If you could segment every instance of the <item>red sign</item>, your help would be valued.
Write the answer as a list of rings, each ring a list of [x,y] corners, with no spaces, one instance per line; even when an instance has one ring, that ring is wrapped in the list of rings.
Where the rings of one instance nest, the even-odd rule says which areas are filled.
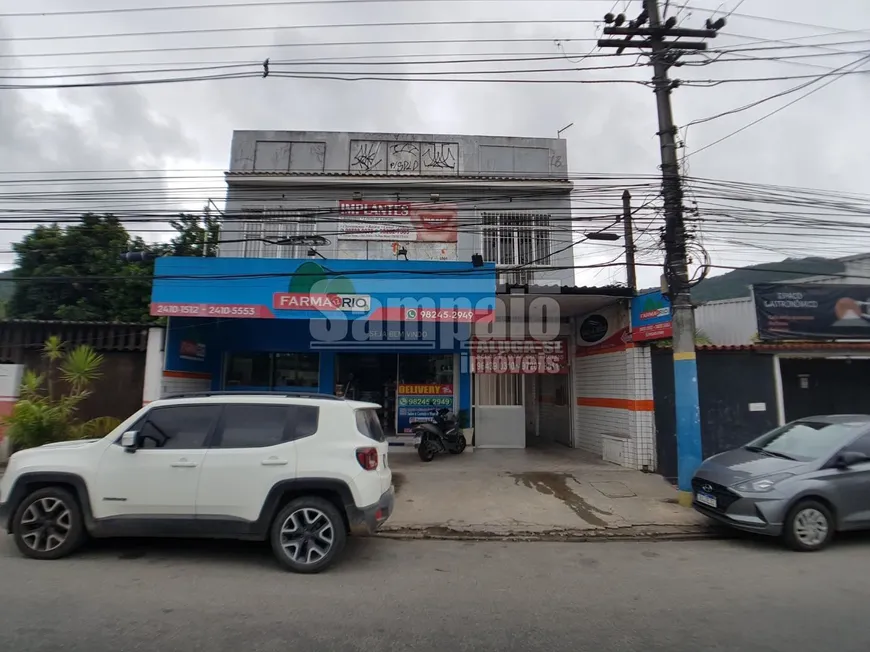
[[[527,340],[477,340],[472,343],[472,373],[489,374],[566,374],[570,371],[566,343],[561,340],[549,341]]]
[[[605,340],[589,345],[578,345],[576,349],[576,356],[580,357],[598,354],[611,353],[624,351],[631,346],[633,346],[633,337],[627,328],[623,328]]]
[[[205,361],[206,355],[206,345],[192,340],[184,340],[180,342],[179,349],[179,357],[186,360],[201,362]]]
[[[309,310],[332,311],[367,312],[371,311],[371,300],[369,295],[288,293],[274,293],[273,298],[273,308],[277,310]]]
[[[671,338],[672,336],[672,322],[670,322],[637,326],[632,329],[632,335],[633,341],[638,342]]]
[[[416,242],[435,242],[454,243],[458,241],[457,229],[458,213],[456,206],[451,204],[412,204],[408,202],[353,200],[339,200],[339,214],[343,218],[339,225],[341,238],[363,240],[386,240]]]
[[[204,317],[227,318],[273,318],[274,314],[268,307],[259,305],[229,304],[187,303],[167,303],[151,302],[150,307],[150,314],[154,316],[175,317]]]
[[[389,217],[409,217],[411,212],[411,204],[407,202],[377,201],[347,200],[340,200],[339,205],[340,215],[354,217],[376,217],[380,218]]]

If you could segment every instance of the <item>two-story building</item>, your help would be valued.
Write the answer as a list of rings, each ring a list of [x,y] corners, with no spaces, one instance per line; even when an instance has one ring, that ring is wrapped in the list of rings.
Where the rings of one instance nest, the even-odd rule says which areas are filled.
[[[572,191],[565,140],[448,135],[262,131],[234,132],[219,258],[170,258],[158,260],[151,313],[169,317],[160,393],[194,390],[304,390],[337,393],[380,403],[384,428],[400,444],[411,423],[446,405],[477,427],[477,445],[522,446],[529,440],[544,439],[601,453],[603,441],[580,416],[590,405],[578,403],[578,389],[596,385],[589,373],[575,374],[589,365],[588,346],[583,346],[583,364],[575,365],[576,347],[619,337],[618,319],[585,319],[605,307],[627,315],[627,288],[579,288],[574,285],[574,247],[582,238],[572,220]],[[513,434],[503,434],[506,417]],[[585,340],[577,334],[583,322]]]

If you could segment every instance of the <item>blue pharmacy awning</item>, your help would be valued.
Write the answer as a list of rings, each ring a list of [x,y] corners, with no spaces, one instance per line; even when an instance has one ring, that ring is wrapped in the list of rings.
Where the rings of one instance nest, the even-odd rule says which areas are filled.
[[[150,313],[155,316],[251,319],[360,319],[390,321],[475,323],[492,321],[495,313],[496,274],[493,263],[476,268],[469,262],[420,261],[324,260],[296,259],[164,257],[156,261]]]

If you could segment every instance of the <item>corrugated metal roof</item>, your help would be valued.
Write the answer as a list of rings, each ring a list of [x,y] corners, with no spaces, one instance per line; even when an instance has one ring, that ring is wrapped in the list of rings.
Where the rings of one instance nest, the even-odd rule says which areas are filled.
[[[870,350],[870,342],[858,342],[838,341],[836,342],[792,342],[770,343],[758,343],[753,345],[755,350],[764,351],[797,350],[803,351],[822,350],[844,351],[855,350]]]
[[[23,362],[25,352],[41,349],[48,338],[55,335],[71,346],[86,344],[100,352],[129,351],[143,352],[147,350],[148,330],[155,324],[56,321],[44,320],[0,320],[0,361],[18,363]]]
[[[635,296],[633,290],[624,286],[616,285],[593,287],[595,286],[544,285],[528,284],[530,285],[505,284],[503,290],[500,285],[497,294],[510,294],[513,289],[522,290],[527,294],[543,294],[609,296],[623,298],[632,298]]]
[[[819,351],[870,351],[870,342],[808,342],[801,342],[758,343],[746,345],[719,345],[715,344],[699,345],[695,349],[703,351],[751,351],[769,353],[773,353],[785,351],[802,351],[806,352]],[[672,348],[668,345],[664,346],[659,344],[663,348]]]
[[[130,326],[153,327],[158,325],[154,323],[138,322],[120,322],[98,321],[79,321],[57,320],[16,319],[0,319],[0,326],[7,324],[37,324],[60,325],[74,325],[79,326],[83,325],[104,326]]]

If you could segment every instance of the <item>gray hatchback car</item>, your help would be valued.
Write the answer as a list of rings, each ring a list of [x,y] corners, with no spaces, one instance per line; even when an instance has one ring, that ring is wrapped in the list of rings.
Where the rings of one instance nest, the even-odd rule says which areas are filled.
[[[870,415],[843,415],[804,418],[787,424],[768,433],[740,448],[718,454],[704,461],[692,479],[693,505],[697,511],[715,520],[742,530],[773,536],[782,536],[789,546],[798,551],[820,550],[828,544],[836,531],[870,529]]]

